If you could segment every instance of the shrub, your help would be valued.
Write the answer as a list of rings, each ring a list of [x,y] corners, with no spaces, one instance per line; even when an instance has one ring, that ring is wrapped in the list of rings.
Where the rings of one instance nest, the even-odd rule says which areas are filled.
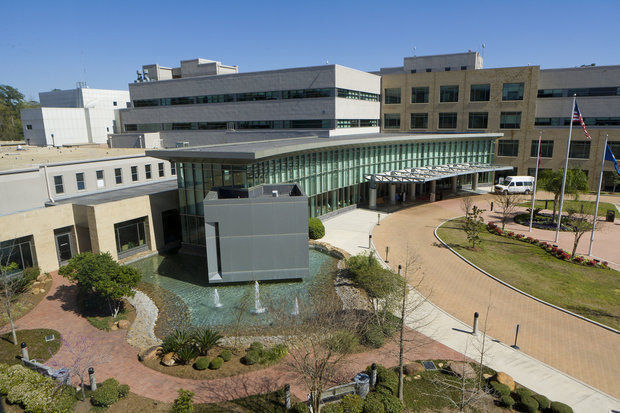
[[[514,393],[516,394],[515,400],[520,401],[525,398],[531,397],[532,396],[532,392],[529,389],[525,388],[517,388]]]
[[[186,344],[177,350],[175,354],[175,360],[180,364],[184,365],[189,364],[191,360],[192,360],[198,356],[198,351],[194,345],[190,344]]]
[[[309,413],[309,409],[306,403],[301,402],[297,402],[299,403],[294,404],[291,409],[291,413]]]
[[[550,403],[549,410],[552,413],[573,413],[573,409],[569,406],[565,404],[560,402],[555,401]]]
[[[257,341],[251,343],[248,350],[253,350],[259,352],[259,353],[263,351],[264,349],[264,347],[262,343]]]
[[[510,388],[507,385],[500,383],[496,381],[490,381],[490,386],[495,393],[501,397],[508,396],[510,396],[511,390],[510,392]]]
[[[533,398],[537,401],[539,405],[539,409],[542,411],[546,409],[550,406],[550,400],[546,397],[543,395],[536,394],[531,397]]]
[[[38,276],[40,275],[40,271],[39,267],[35,266],[36,267],[28,267],[24,269],[23,268],[21,280],[18,287],[18,291],[23,291],[31,282],[35,281]]]
[[[377,384],[376,382],[377,391],[380,392],[380,388],[384,388],[388,390],[389,394],[396,395],[398,390],[398,375],[396,372],[381,365],[377,365]],[[371,373],[371,366],[367,366],[366,373],[370,375]]]
[[[363,409],[363,413],[384,413],[385,409],[381,398],[382,396],[375,392],[370,392],[366,397],[364,401]]]
[[[209,358],[202,356],[197,358],[194,367],[197,370],[204,370],[208,368],[210,362]]]
[[[522,396],[519,402],[516,406],[517,410],[523,412],[530,413],[534,413],[538,412],[539,407],[538,403],[535,399],[530,396],[524,397],[526,396]]]
[[[124,398],[129,394],[130,390],[130,386],[126,384],[122,384],[118,386],[118,394],[119,398]]]
[[[114,388],[116,388],[119,386],[119,382],[114,378],[108,378],[101,383],[101,386],[110,386]]]
[[[223,359],[225,363],[226,362],[228,361],[232,358],[232,354],[231,350],[227,349],[225,349],[220,353],[219,357]]]
[[[194,412],[193,401],[194,392],[184,390],[181,388],[178,392],[178,397],[174,401],[172,408],[172,413],[190,413]]]
[[[191,344],[192,340],[192,336],[189,330],[175,330],[174,332],[165,337],[162,343],[160,354],[163,355],[170,353],[177,353],[181,348]]]
[[[309,222],[308,226],[309,230],[309,238],[314,240],[322,238],[325,234],[325,229],[323,224],[321,220],[317,218],[309,218]]]
[[[209,350],[217,344],[217,343],[223,336],[216,331],[208,328],[201,328],[194,331],[192,338],[195,345],[200,355],[206,356]]]
[[[358,339],[356,335],[352,332],[347,330],[342,330],[337,332],[326,340],[326,345],[329,350],[339,353],[344,354],[350,354],[354,352],[356,348],[358,343]]]
[[[212,360],[211,361],[209,365],[209,369],[214,370],[220,369],[224,362],[223,358],[217,357]]]
[[[363,411],[364,399],[358,395],[352,394],[353,395],[348,395],[343,398],[341,402],[342,409],[344,413],[362,413]]]
[[[364,344],[374,348],[378,348],[382,347],[385,341],[385,336],[380,326],[376,324],[372,323],[365,326],[362,336],[362,340]]]
[[[321,412],[324,413],[343,413],[343,409],[341,403],[331,403],[325,405],[321,408]]]
[[[270,363],[274,363],[282,359],[288,355],[288,348],[283,344],[279,344],[266,351],[263,351],[260,358],[260,364]]]
[[[394,395],[382,395],[382,400],[385,411],[385,413],[402,413],[403,409],[403,405],[401,401]]]
[[[507,395],[503,395],[505,396],[501,396],[500,402],[500,406],[505,407],[511,409],[515,403],[514,399],[511,396]]]
[[[118,386],[114,386],[113,384],[105,385],[103,384],[95,390],[92,394],[90,399],[91,403],[95,406],[102,407],[108,407],[112,405],[118,401],[119,395]]]
[[[246,365],[253,365],[260,361],[260,356],[258,352],[250,349],[250,350],[246,351],[246,354],[242,357],[241,362]]]

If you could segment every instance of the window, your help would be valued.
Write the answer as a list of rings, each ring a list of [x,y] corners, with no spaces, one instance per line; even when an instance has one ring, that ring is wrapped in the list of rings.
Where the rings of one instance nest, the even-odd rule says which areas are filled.
[[[588,159],[590,151],[590,145],[591,141],[571,141],[569,153],[569,158],[582,159]]]
[[[431,68],[427,68],[426,71],[427,72],[432,72],[432,69]]]
[[[608,141],[608,145],[616,158],[617,159],[619,159],[620,157],[620,141],[612,142],[613,141]]]
[[[444,69],[446,72],[451,70],[451,68],[449,67],[445,67]]]
[[[518,154],[519,140],[498,140],[498,156],[517,156]]]
[[[8,240],[0,242],[0,266],[6,267],[13,263],[17,266],[18,271],[35,266],[36,262],[32,240],[32,236],[29,236],[20,238]]]
[[[31,124],[27,124],[26,127],[26,129],[31,130],[32,130],[32,125]]]
[[[563,89],[539,89],[538,92],[537,97],[539,98],[558,97],[562,97],[563,95]]]
[[[469,112],[469,118],[468,129],[486,129],[488,126],[488,112]]]
[[[384,114],[384,128],[387,129],[399,129],[400,127],[400,114]]]
[[[461,66],[460,69],[463,70],[467,70],[467,66]]]
[[[137,166],[131,166],[131,171],[132,181],[138,181],[138,170]]]
[[[440,102],[458,102],[458,96],[459,86],[457,85],[455,86],[440,86]]]
[[[170,163],[171,169],[171,175],[175,176],[176,174],[176,164],[173,162]]]
[[[113,101],[113,106],[117,106],[117,101]]]
[[[104,172],[103,170],[97,170],[96,173],[96,178],[97,188],[101,188],[105,187]]]
[[[540,150],[542,158],[552,158],[553,152],[554,140],[541,140],[541,150]],[[531,144],[531,152],[530,156],[534,158],[538,158],[538,140],[534,140]]]
[[[84,173],[76,173],[76,177],[77,189],[78,191],[86,189],[85,188]]]
[[[490,84],[477,84],[475,85],[471,85],[470,94],[470,101],[474,102],[479,101],[490,101]]]
[[[429,87],[412,87],[411,103],[428,103],[429,99]]]
[[[539,98],[562,97],[572,97],[575,93],[578,97],[597,96],[620,96],[620,87],[616,86],[611,86],[607,87],[580,88],[560,89],[539,89],[537,96]]]
[[[505,83],[503,85],[502,96],[502,100],[505,101],[523,100],[524,88],[524,83]]]
[[[443,112],[445,113],[439,113],[439,117],[438,128],[449,129],[453,129],[457,127],[457,113],[447,113]]]
[[[122,169],[120,168],[115,168],[115,180],[116,184],[122,184]]]
[[[150,164],[146,164],[148,165],[145,165],[145,179],[151,179],[152,177],[151,169],[151,165]]]
[[[416,69],[412,69],[410,72],[411,74],[412,72],[412,74],[417,72]]]
[[[253,101],[270,100],[274,100],[279,99],[279,92],[275,91],[269,91],[267,92],[257,92],[241,93],[237,94],[237,101]]]
[[[158,163],[158,173],[159,177],[164,177],[165,173],[164,164],[165,163],[162,162]]]
[[[500,119],[500,129],[519,129],[521,121],[521,112],[501,112]]]
[[[411,113],[411,129],[427,129],[428,127],[428,113]]]
[[[331,97],[331,90],[326,88],[327,89],[312,89],[290,90],[286,90],[282,91],[282,99],[293,99],[314,98]]]
[[[60,194],[64,193],[63,177],[61,176],[54,176],[54,180],[55,190],[56,194]]]
[[[143,247],[147,247],[146,238],[145,225],[146,217],[136,219],[115,224],[114,227],[116,239],[117,252],[122,253]]]
[[[400,104],[401,102],[401,89],[399,88],[388,88],[384,89],[384,96],[385,98],[384,103],[387,104]]]

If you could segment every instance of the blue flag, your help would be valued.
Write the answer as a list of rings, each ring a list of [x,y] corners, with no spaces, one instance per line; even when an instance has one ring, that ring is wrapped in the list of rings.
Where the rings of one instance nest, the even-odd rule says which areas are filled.
[[[605,155],[605,160],[607,161],[611,161],[614,165],[616,171],[620,176],[620,172],[617,161],[615,157],[608,144],[607,143]]]

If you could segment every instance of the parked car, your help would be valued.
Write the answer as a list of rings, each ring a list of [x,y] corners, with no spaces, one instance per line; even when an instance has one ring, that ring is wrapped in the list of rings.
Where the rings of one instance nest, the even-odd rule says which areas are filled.
[[[532,192],[534,184],[534,177],[528,176],[507,176],[504,180],[499,182],[494,188],[496,193],[501,193],[508,194],[506,193],[529,194]]]

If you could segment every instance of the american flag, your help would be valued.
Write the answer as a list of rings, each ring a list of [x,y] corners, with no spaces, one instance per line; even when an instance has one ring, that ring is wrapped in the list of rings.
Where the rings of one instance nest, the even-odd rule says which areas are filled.
[[[574,110],[572,120],[573,122],[578,121],[581,125],[583,129],[585,136],[588,140],[592,140],[590,135],[586,129],[586,126],[582,116],[580,112],[576,101],[575,100]]]

